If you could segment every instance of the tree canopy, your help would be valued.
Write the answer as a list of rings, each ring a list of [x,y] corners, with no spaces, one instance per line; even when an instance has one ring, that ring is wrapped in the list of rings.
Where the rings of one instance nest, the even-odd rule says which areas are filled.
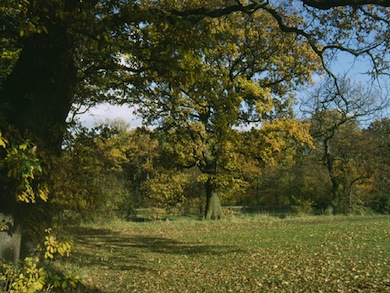
[[[389,21],[388,1],[267,1],[180,1],[82,1],[30,1],[2,1],[1,14],[1,41],[2,47],[0,80],[2,89],[3,116],[23,129],[32,127],[21,121],[22,107],[14,107],[11,100],[17,100],[28,109],[39,103],[39,99],[33,102],[16,97],[26,95],[41,96],[44,89],[57,103],[57,112],[49,111],[54,117],[46,119],[62,121],[72,104],[92,104],[107,100],[111,102],[134,102],[135,97],[141,98],[154,90],[156,86],[171,79],[179,83],[197,76],[202,69],[199,63],[199,57],[214,57],[223,58],[217,47],[236,56],[231,58],[233,76],[245,79],[250,75],[272,73],[275,78],[279,69],[260,67],[256,60],[267,58],[266,50],[270,49],[268,57],[276,52],[271,43],[283,32],[289,35],[279,46],[284,50],[289,38],[306,43],[309,51],[320,59],[325,69],[331,74],[329,64],[337,51],[346,52],[354,56],[364,55],[372,62],[371,75],[388,73]],[[287,60],[285,55],[282,61],[292,72],[302,59]],[[20,80],[31,81],[16,92]],[[39,81],[34,80],[37,72],[41,74]],[[290,53],[295,53],[291,42]],[[40,101],[47,106],[49,101]],[[268,85],[263,83],[264,92]],[[51,95],[49,85],[53,87]],[[49,122],[41,121],[45,125]]]

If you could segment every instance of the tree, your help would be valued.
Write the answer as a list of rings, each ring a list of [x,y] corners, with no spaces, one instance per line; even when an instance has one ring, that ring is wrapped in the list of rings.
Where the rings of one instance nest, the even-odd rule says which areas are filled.
[[[111,121],[90,129],[77,127],[68,133],[63,148],[62,155],[51,164],[51,171],[48,175],[53,192],[49,202],[55,206],[59,216],[64,209],[82,219],[93,219],[112,216],[125,206],[129,198],[129,182],[123,169],[128,165],[127,153],[132,146],[129,136],[129,126],[121,121]]]
[[[374,75],[382,74],[388,69],[385,55],[388,49],[388,12],[389,1],[368,0],[332,1],[298,1],[298,7],[287,1],[281,5],[263,1],[238,2],[234,1],[214,1],[202,3],[195,1],[178,2],[174,1],[156,1],[67,0],[55,0],[35,1],[16,0],[6,1],[2,0],[0,10],[0,24],[1,42],[4,46],[1,53],[0,113],[3,132],[10,124],[24,135],[31,135],[41,151],[45,149],[55,154],[59,154],[66,125],[66,118],[73,105],[82,104],[89,105],[102,101],[118,103],[141,97],[162,80],[188,78],[188,70],[183,67],[183,57],[198,53],[197,49],[207,47],[202,36],[207,35],[213,30],[214,20],[222,19],[227,15],[241,15],[244,19],[257,11],[262,11],[277,23],[268,33],[272,36],[275,30],[290,34],[298,42],[308,42],[313,53],[319,56],[328,73],[326,58],[337,49],[357,56],[366,54],[374,64]],[[15,216],[19,210],[16,206],[0,212]],[[233,39],[224,40],[224,37],[215,39],[222,44]],[[258,40],[264,44],[270,39]],[[6,197],[13,198],[12,191]],[[275,74],[278,70],[270,70]]]
[[[199,173],[195,168],[187,168],[183,170],[174,165],[172,161],[175,161],[170,150],[166,148],[168,146],[163,142],[167,139],[165,133],[161,132],[157,129],[151,130],[144,127],[140,127],[130,131],[127,134],[127,139],[128,147],[125,153],[127,160],[122,166],[124,175],[128,181],[129,191],[131,195],[128,199],[134,208],[153,207],[162,208],[169,212],[178,211],[177,207],[180,205],[184,210],[190,208],[191,204],[198,200],[199,194],[197,181]]]
[[[292,197],[302,195],[294,192],[293,184],[297,185],[298,172],[292,172],[293,166],[297,164],[301,158],[301,154],[305,153],[313,147],[312,138],[309,133],[309,124],[293,119],[277,119],[267,123],[263,123],[262,127],[258,129],[253,128],[249,131],[244,133],[244,144],[242,147],[242,152],[246,160],[252,161],[252,165],[257,166],[257,172],[253,172],[252,177],[254,181],[257,205],[263,205],[282,208],[288,205]]]
[[[237,167],[235,151],[238,134],[231,128],[242,123],[256,122],[290,115],[291,96],[287,94],[298,85],[310,79],[311,73],[318,68],[317,58],[310,52],[308,43],[293,39],[292,35],[283,34],[276,30],[277,23],[268,15],[260,12],[247,17],[237,15],[210,21],[212,29],[207,36],[198,39],[206,43],[207,47],[181,56],[183,68],[191,69],[188,74],[184,73],[174,78],[161,77],[161,81],[153,85],[153,91],[144,95],[140,101],[140,111],[149,121],[158,123],[168,134],[165,142],[171,149],[171,156],[177,157],[177,166],[188,167],[197,166],[205,176],[206,206],[205,219],[223,217],[219,201],[219,190],[229,182],[227,175],[233,173]],[[225,40],[230,46],[227,51],[221,39]],[[259,43],[267,38],[271,38],[269,42]]]
[[[129,147],[126,153],[127,162],[123,167],[126,177],[129,182],[129,186],[132,196],[132,200],[131,200],[135,208],[143,207],[145,195],[142,188],[145,182],[154,177],[159,170],[156,162],[160,155],[160,151],[158,147],[158,142],[152,131],[146,128],[138,128],[128,133]]]
[[[319,87],[317,92],[312,95],[306,105],[311,113],[311,132],[320,152],[322,157],[322,161],[328,172],[331,183],[331,189],[332,199],[328,206],[327,210],[331,213],[341,212],[346,213],[352,213],[352,187],[359,182],[370,177],[370,172],[366,165],[367,157],[369,153],[369,148],[363,144],[365,141],[358,122],[364,119],[368,119],[385,107],[384,100],[377,92],[365,91],[361,86],[352,84],[349,80],[344,79],[343,83],[339,83],[339,87],[335,88],[326,81]]]
[[[150,87],[157,78],[169,73],[179,76],[182,60],[179,56],[183,51],[205,45],[196,41],[196,37],[209,32],[202,19],[218,18],[238,12],[248,16],[256,11],[263,11],[278,23],[269,32],[271,38],[274,29],[292,33],[308,41],[314,53],[325,58],[327,51],[342,50],[354,55],[367,54],[375,64],[376,73],[382,73],[387,63],[380,58],[385,54],[388,41],[386,32],[388,23],[387,12],[388,1],[356,1],[330,2],[325,5],[320,1],[299,1],[296,7],[291,5],[279,6],[266,2],[237,3],[233,2],[200,4],[190,1],[180,4],[168,1],[157,3],[146,1],[141,3],[90,0],[86,1],[73,0],[64,2],[60,0],[34,1],[22,1],[15,0],[3,2],[1,9],[2,21],[2,43],[6,45],[1,61],[7,72],[1,86],[2,117],[23,132],[27,129],[32,133],[45,140],[47,145],[56,150],[60,147],[65,120],[73,102],[92,103],[106,99],[117,101],[119,93],[135,94]],[[17,62],[8,63],[8,53],[18,54]],[[363,38],[369,33],[372,38]],[[357,36],[350,36],[353,31]],[[22,79],[24,86],[19,86]],[[123,62],[124,55],[127,62]]]
[[[389,165],[389,159],[390,143],[389,139],[390,135],[390,121],[387,117],[383,119],[372,122],[364,132],[364,136],[365,140],[369,141],[371,146],[371,154],[370,159],[373,171],[373,178],[375,179],[371,191],[373,198],[370,204],[370,206],[374,211],[386,214],[390,214],[390,198],[389,194],[390,188],[389,171],[390,173]]]

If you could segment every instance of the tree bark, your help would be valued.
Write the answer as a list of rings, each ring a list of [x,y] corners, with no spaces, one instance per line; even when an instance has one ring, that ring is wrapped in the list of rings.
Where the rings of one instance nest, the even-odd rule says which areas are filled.
[[[328,171],[332,174],[330,174],[331,182],[332,183],[331,190],[332,199],[328,205],[325,211],[326,214],[329,215],[335,215],[339,212],[338,210],[340,202],[340,194],[339,187],[340,185],[338,180],[333,174],[333,169],[332,169]]]
[[[22,237],[21,225],[15,222],[14,217],[10,215],[7,215],[0,213],[0,225],[3,229],[0,234],[0,259],[16,264],[19,259]]]
[[[208,181],[206,184],[206,199],[207,197],[205,215],[205,220],[217,220],[222,219],[224,218],[224,214],[222,209],[217,191],[216,191],[214,186]]]
[[[12,126],[19,131],[22,136],[31,138],[40,150],[44,149],[57,155],[60,153],[63,135],[66,130],[66,118],[70,110],[77,78],[77,69],[75,65],[73,55],[74,43],[64,27],[57,26],[50,28],[49,33],[36,34],[28,37],[24,40],[20,56],[15,66],[0,90],[0,117],[2,132],[5,133],[8,126]],[[7,179],[6,172],[2,172],[0,180],[1,187],[0,202],[0,218],[7,220],[12,227],[9,231],[0,231],[0,257],[16,262],[19,257],[19,252],[16,243],[20,241],[19,234],[25,221],[25,212],[21,212],[21,205],[16,202],[15,195],[16,188],[14,183]]]
[[[36,137],[48,149],[59,151],[66,126],[66,118],[70,109],[76,82],[77,70],[73,59],[72,48],[74,44],[64,28],[54,28],[51,34],[40,34],[32,36],[24,41],[21,54],[12,72],[5,82],[0,91],[0,114],[5,122],[17,128],[22,134],[27,133]]]

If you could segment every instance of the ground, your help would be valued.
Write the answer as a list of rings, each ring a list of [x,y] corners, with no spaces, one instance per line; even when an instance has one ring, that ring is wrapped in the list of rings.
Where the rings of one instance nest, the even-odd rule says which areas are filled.
[[[390,292],[390,217],[300,217],[283,219],[265,216],[239,218],[230,217],[222,221],[201,221],[185,219],[142,223],[123,222],[119,221],[97,225],[86,225],[70,228],[74,238],[74,250],[72,255],[62,266],[80,275],[83,288],[80,292],[322,292]]]

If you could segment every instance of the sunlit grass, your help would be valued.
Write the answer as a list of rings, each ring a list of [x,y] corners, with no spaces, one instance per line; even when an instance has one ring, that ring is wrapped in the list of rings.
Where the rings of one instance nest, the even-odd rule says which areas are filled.
[[[75,249],[72,257],[66,265],[79,273],[86,290],[92,292],[347,292],[390,292],[390,217],[289,217],[281,219],[264,215],[255,217],[232,217],[222,221],[209,222],[190,219],[142,223],[115,221],[98,225],[86,225],[72,229],[74,235]]]

